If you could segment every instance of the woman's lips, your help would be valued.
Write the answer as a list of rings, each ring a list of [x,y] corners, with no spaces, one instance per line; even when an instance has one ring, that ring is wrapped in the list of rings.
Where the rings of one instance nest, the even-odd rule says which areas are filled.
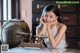
[[[45,23],[52,23],[52,21],[48,21]],[[53,22],[54,22],[54,21],[53,20]]]

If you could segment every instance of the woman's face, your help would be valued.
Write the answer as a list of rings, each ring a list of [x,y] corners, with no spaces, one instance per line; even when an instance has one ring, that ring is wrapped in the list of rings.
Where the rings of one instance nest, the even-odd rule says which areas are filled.
[[[47,23],[55,22],[57,20],[57,16],[55,15],[56,14],[50,11],[48,12],[46,12],[46,14],[43,18],[44,22]]]

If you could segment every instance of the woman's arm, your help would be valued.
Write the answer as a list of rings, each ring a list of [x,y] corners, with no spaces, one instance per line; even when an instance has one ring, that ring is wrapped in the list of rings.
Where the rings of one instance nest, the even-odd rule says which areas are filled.
[[[57,34],[57,38],[56,36],[57,39],[56,39],[54,38],[50,28],[49,26],[47,27],[49,40],[51,44],[52,48],[55,48],[59,43],[63,37],[67,28],[66,25],[62,25],[59,29]]]
[[[44,26],[41,28],[37,27],[36,31],[36,35],[42,36],[40,35],[45,35],[46,31],[46,26]]]
[[[43,20],[41,16],[40,21],[41,25],[42,25],[44,26],[37,27],[36,31],[36,35],[40,35],[38,36],[42,35],[45,35],[46,31],[46,24]],[[44,18],[44,17],[43,16],[43,18]]]

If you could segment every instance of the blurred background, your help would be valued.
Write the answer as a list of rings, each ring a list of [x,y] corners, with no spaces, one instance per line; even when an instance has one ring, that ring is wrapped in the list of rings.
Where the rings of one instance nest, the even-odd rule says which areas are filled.
[[[35,33],[36,27],[39,23],[39,18],[40,20],[41,14],[43,9],[46,5],[55,4],[57,5],[61,14],[61,16],[63,23],[67,25],[68,27],[66,34],[66,40],[69,48],[75,48],[80,49],[80,4],[56,4],[56,1],[54,0],[0,0],[0,41],[2,39],[1,34],[1,30],[3,25],[9,20],[16,19],[20,20],[24,20],[26,24],[21,25],[24,26],[25,26],[27,24],[28,27],[27,27],[30,33],[30,31],[32,31],[32,35],[33,39],[35,39],[34,36],[35,35],[37,35]],[[26,29],[24,27],[22,28]]]

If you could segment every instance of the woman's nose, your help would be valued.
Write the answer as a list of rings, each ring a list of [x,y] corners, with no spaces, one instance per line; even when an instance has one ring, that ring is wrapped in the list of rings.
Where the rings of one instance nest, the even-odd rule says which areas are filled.
[[[51,18],[47,17],[47,21],[50,21],[50,19]]]

